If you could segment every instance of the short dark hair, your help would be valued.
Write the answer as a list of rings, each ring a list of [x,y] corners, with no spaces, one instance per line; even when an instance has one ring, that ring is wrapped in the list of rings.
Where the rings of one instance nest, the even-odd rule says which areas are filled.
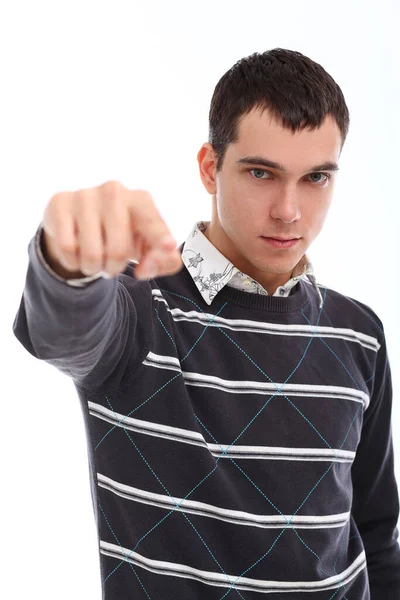
[[[307,128],[314,130],[321,126],[328,113],[335,119],[340,130],[342,138],[341,151],[347,136],[350,121],[348,109],[342,92],[339,86],[323,67],[298,51],[279,48],[275,48],[261,53],[255,53],[238,61],[222,76],[216,86],[212,97],[209,114],[209,140],[217,156],[217,171],[221,170],[227,146],[238,141],[238,131],[240,119],[254,109],[267,110],[284,128],[291,128],[293,132]]]

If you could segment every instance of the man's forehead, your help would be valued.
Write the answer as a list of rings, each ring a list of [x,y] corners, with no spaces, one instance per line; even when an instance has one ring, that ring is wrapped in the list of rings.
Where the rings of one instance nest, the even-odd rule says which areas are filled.
[[[261,110],[254,110],[249,113],[242,116],[239,121],[238,125],[238,129],[241,134],[253,134],[258,131],[273,132],[279,133],[284,136],[299,136],[303,135],[308,136],[312,135],[316,136],[325,134],[342,135],[335,118],[329,113],[318,128],[310,127],[307,125],[295,131],[290,127],[284,127],[282,121],[275,118],[270,114],[268,110],[261,112]]]
[[[236,143],[230,145],[230,156],[234,162],[263,165],[283,172],[290,170],[290,164],[301,162],[302,166],[307,169],[312,170],[319,166],[321,170],[337,171],[342,141],[340,130],[335,120],[330,115],[323,123],[320,128],[313,130],[307,128],[294,132],[289,128],[284,128],[275,121],[267,114],[265,119],[259,114],[251,113],[245,117],[240,125],[238,139]]]

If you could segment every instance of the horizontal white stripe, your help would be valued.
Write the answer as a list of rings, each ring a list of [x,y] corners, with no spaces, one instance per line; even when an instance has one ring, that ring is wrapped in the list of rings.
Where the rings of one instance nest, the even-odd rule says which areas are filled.
[[[97,472],[98,484],[109,491],[129,500],[158,507],[168,510],[182,511],[235,524],[270,529],[282,528],[287,526],[299,529],[321,529],[343,527],[350,517],[350,512],[322,516],[310,515],[263,515],[218,507],[207,503],[159,494],[123,484]]]
[[[195,372],[181,371],[186,384],[199,387],[209,387],[236,394],[240,393],[249,394],[284,394],[288,396],[300,396],[334,398],[348,400],[364,404],[365,409],[369,407],[370,398],[368,394],[361,390],[349,387],[323,385],[283,383],[279,382],[273,383],[266,381],[234,380],[223,379],[219,377]],[[158,355],[150,351],[142,363],[146,366],[161,368],[178,372],[182,370],[179,359],[173,356]]]
[[[361,552],[354,562],[343,572],[319,581],[276,581],[255,579],[230,575],[222,573],[202,570],[183,564],[151,559],[121,546],[100,540],[100,553],[119,559],[124,559],[129,562],[152,572],[162,574],[197,580],[208,585],[230,588],[233,584],[238,590],[266,593],[274,591],[300,592],[305,591],[320,591],[333,589],[339,585],[347,585],[360,571],[366,567],[366,558],[365,551]]]
[[[352,463],[355,457],[355,452],[346,450],[325,448],[299,448],[267,446],[259,446],[219,444],[207,443],[203,435],[198,432],[133,418],[112,411],[101,405],[88,401],[90,414],[115,425],[147,435],[179,442],[203,447],[208,449],[211,454],[216,457],[243,459],[297,460],[339,462]]]
[[[284,335],[291,336],[336,338],[359,343],[363,346],[377,352],[381,346],[377,338],[350,328],[345,328],[322,326],[295,324],[283,324],[241,319],[228,319],[205,312],[191,311],[183,311],[177,308],[170,309],[167,302],[163,297],[160,291],[152,289],[152,294],[155,300],[164,302],[175,321],[188,321],[195,322],[213,327],[221,327],[237,331],[247,331],[255,333],[268,333],[272,335]]]

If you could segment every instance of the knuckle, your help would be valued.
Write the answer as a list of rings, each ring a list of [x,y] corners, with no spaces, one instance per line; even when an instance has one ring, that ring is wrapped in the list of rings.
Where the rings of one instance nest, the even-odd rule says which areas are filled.
[[[49,201],[45,209],[44,214],[44,219],[48,222],[50,219],[52,222],[58,218],[60,214],[60,209],[64,206],[65,202],[65,194],[59,193],[53,195]]]
[[[97,210],[98,198],[98,194],[96,190],[92,188],[82,189],[75,192],[73,197],[74,205],[74,211],[76,215],[79,215],[79,217],[85,216],[86,218]]]
[[[52,195],[50,199],[48,205],[54,206],[54,204],[56,204],[63,200],[65,198],[66,194],[65,192],[58,192]]]
[[[118,181],[114,180],[110,180],[106,182],[102,186],[104,194],[106,198],[111,198],[115,197],[119,193],[122,188],[122,186]]]

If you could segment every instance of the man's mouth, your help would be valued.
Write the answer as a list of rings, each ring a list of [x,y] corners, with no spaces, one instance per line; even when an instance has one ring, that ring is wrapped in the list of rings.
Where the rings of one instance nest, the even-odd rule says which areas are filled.
[[[300,238],[275,238],[262,236],[262,240],[263,238],[267,243],[273,247],[280,248],[288,248],[292,247],[298,242]]]

